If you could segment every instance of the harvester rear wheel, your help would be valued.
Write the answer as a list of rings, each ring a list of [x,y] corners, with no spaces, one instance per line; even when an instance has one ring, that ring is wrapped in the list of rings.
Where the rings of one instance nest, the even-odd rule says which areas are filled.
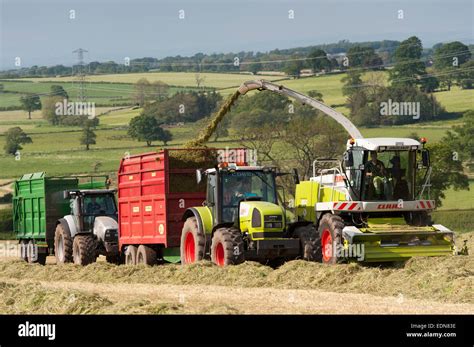
[[[73,241],[71,237],[70,233],[63,225],[59,223],[56,227],[55,236],[55,243],[54,241],[56,264],[69,263],[73,261]]]
[[[238,229],[234,228],[220,228],[216,230],[212,239],[211,248],[211,257],[213,262],[218,266],[235,265],[242,263],[244,260],[244,251],[242,235]]]
[[[331,264],[335,264],[341,260],[335,247],[342,247],[342,231],[344,227],[344,223],[341,217],[328,213],[321,218],[318,231],[320,236],[321,244],[321,254],[323,263]]]
[[[203,232],[199,230],[199,229],[196,217],[189,217],[184,224],[182,231],[180,248],[181,262],[183,264],[188,264],[193,263],[199,261],[203,259],[205,254],[205,236]]]
[[[96,258],[96,242],[92,235],[75,235],[73,243],[73,259],[75,264],[80,265],[87,265],[95,262]]]
[[[136,258],[136,263],[139,264],[153,265],[156,264],[157,260],[157,255],[155,251],[151,248],[147,246],[141,244],[138,248]]]
[[[294,233],[294,237],[300,239],[301,251],[301,257],[305,260],[312,261],[321,262],[322,258],[322,253],[321,238],[314,225],[307,225],[305,226],[301,226],[296,228]]]
[[[132,245],[128,245],[125,252],[125,264],[128,265],[136,265],[137,253],[137,247]]]

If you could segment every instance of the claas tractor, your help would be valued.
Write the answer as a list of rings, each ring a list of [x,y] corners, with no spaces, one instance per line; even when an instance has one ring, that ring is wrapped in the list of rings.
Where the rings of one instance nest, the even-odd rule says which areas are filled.
[[[419,141],[406,138],[358,138],[348,140],[346,152],[341,160],[328,159],[316,160],[313,164],[313,175],[309,180],[298,182],[295,195],[296,216],[299,221],[312,221],[317,234],[322,261],[326,263],[355,260],[363,262],[382,262],[403,261],[415,256],[438,256],[454,254],[453,232],[442,225],[432,224],[429,213],[435,208],[435,202],[429,198],[431,170],[429,152],[424,146],[426,139]]]
[[[285,260],[301,257],[313,261],[317,247],[315,230],[308,226],[309,223],[293,223],[294,215],[280,205],[275,178],[280,174],[273,168],[258,166],[249,166],[244,163],[224,163],[212,168],[197,172],[197,180],[206,179],[207,195],[203,206],[192,207],[186,210],[183,217],[184,223],[181,236],[181,262],[186,265],[209,257],[217,265],[222,266],[241,263],[245,260],[253,260],[268,264],[279,264]]]

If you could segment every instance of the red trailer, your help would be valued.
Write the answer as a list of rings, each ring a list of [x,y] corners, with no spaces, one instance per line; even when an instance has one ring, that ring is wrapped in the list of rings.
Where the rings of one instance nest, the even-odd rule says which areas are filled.
[[[229,150],[209,149],[165,149],[160,151],[131,156],[122,159],[118,174],[119,248],[125,259],[126,264],[142,263],[153,264],[160,260],[175,262],[180,261],[179,252],[180,240],[183,224],[183,215],[187,208],[202,205],[206,195],[206,182],[196,183],[196,169],[205,169],[216,166],[219,158]],[[190,154],[198,159],[191,161],[185,160],[183,154]]]

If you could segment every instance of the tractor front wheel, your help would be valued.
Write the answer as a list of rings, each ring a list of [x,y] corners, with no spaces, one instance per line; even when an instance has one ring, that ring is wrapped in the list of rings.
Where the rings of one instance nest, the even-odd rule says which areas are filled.
[[[319,235],[316,229],[313,225],[307,225],[305,226],[301,226],[296,228],[294,233],[294,237],[300,240],[301,251],[300,256],[305,260],[310,261],[321,262],[322,258],[322,253],[321,240]]]
[[[96,258],[96,242],[92,235],[75,235],[73,243],[73,259],[75,264],[80,265],[87,265],[95,262]]]
[[[334,264],[338,263],[341,259],[339,252],[340,247],[342,247],[342,231],[344,227],[344,223],[341,217],[328,213],[323,216],[320,221],[318,230],[319,232],[321,242],[322,260],[325,263],[330,264]]]
[[[58,264],[69,263],[73,261],[73,241],[71,237],[70,232],[60,223],[56,226],[54,242],[56,262]]]
[[[180,248],[181,262],[183,264],[189,264],[194,263],[203,259],[205,254],[205,236],[203,232],[199,230],[199,229],[196,217],[189,217],[184,224],[182,231]]]
[[[214,263],[219,266],[236,265],[242,263],[244,260],[244,251],[242,235],[238,229],[232,228],[220,228],[216,230],[212,239],[211,248],[211,258]]]

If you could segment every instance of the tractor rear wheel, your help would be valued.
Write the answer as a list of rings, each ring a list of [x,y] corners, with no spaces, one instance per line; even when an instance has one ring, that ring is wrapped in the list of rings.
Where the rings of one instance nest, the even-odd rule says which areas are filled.
[[[304,260],[311,261],[321,262],[322,259],[321,242],[320,236],[313,224],[312,225],[301,226],[296,228],[294,232],[294,238],[299,238],[301,247],[301,256]]]
[[[96,242],[92,235],[75,235],[73,243],[73,259],[75,264],[80,265],[87,265],[95,262],[97,254],[96,253]]]
[[[137,253],[137,247],[133,245],[128,245],[125,252],[125,264],[128,265],[136,265]]]
[[[199,230],[199,229],[196,217],[189,217],[184,224],[182,231],[181,238],[180,252],[181,258],[181,264],[187,264],[194,263],[203,259],[205,254],[205,236],[203,232]]]
[[[56,263],[57,264],[69,263],[73,261],[73,241],[71,237],[70,233],[63,225],[59,223],[56,227],[54,243]]]
[[[136,263],[139,264],[153,265],[156,264],[157,260],[157,255],[155,251],[151,248],[147,246],[141,244],[138,248],[136,258]]]
[[[244,260],[244,251],[242,235],[239,229],[233,228],[220,228],[215,231],[212,239],[211,248],[211,258],[214,263],[219,266],[236,265],[242,263]]]
[[[319,223],[319,232],[321,243],[322,259],[323,263],[331,264],[335,264],[342,259],[338,253],[338,248],[342,246],[342,231],[344,227],[344,223],[341,217],[334,215],[330,213],[326,213],[321,219]]]

